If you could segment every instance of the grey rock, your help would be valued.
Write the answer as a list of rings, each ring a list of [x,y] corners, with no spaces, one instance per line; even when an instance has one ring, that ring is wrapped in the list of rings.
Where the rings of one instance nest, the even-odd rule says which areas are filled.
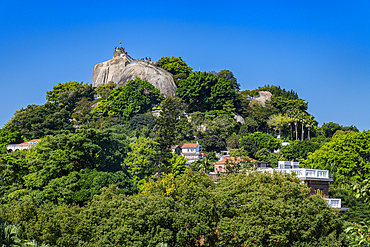
[[[112,59],[95,65],[93,71],[93,86],[96,87],[100,85],[103,85],[111,81],[117,84],[117,87],[125,85],[128,80],[133,80],[137,77],[143,80],[146,80],[156,88],[166,97],[170,94],[173,98],[178,88],[174,82],[172,74],[163,69],[156,66],[148,59],[135,60],[129,56],[123,47],[115,47],[115,51]]]
[[[120,57],[121,56],[117,56],[112,59],[108,61],[100,63],[94,66],[93,73],[93,87],[97,87],[97,86],[106,84],[110,81],[112,81],[117,84],[120,75],[122,71],[129,62],[129,61],[126,56]]]
[[[272,96],[271,92],[265,91],[260,91],[259,93],[259,97],[255,98],[254,100],[258,102],[259,102],[260,105],[264,107],[266,101],[270,101],[271,100],[271,96]]]
[[[237,123],[245,124],[243,123],[245,123],[244,118],[237,113],[234,113],[234,118]]]
[[[166,98],[168,94],[174,98],[177,88],[177,87],[173,79],[173,75],[165,70],[154,65],[144,62],[134,62],[136,63],[131,63],[126,66],[122,71],[118,80],[117,87],[121,86],[126,85],[127,81],[133,80],[137,77],[142,80],[146,80],[150,83],[162,93]]]

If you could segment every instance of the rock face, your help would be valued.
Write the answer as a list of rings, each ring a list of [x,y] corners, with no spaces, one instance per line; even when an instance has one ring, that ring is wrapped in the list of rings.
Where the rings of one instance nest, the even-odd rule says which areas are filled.
[[[156,88],[166,97],[169,95],[174,96],[178,87],[175,85],[172,74],[163,69],[156,66],[150,61],[150,58],[142,59],[138,60],[132,59],[122,47],[115,47],[115,51],[111,60],[95,65],[93,71],[93,86],[95,87],[112,81],[117,84],[117,87],[125,85],[128,80],[133,80],[137,77],[143,80],[146,80]]]
[[[117,87],[121,86],[126,85],[127,81],[134,80],[137,76],[142,80],[146,80],[150,83],[156,88],[159,89],[160,93],[167,97],[168,94],[174,98],[177,88],[176,84],[174,83],[172,74],[163,69],[148,63],[144,62],[137,62],[135,63],[131,63],[126,66],[122,71],[120,75],[118,80]]]
[[[259,102],[261,106],[265,107],[265,102],[271,100],[271,96],[272,96],[271,92],[265,91],[260,91],[259,93],[259,97],[255,98],[254,99],[254,100]]]
[[[117,56],[112,59],[108,61],[95,65],[93,71],[93,86],[96,87],[100,85],[108,83],[110,81],[117,83],[120,75],[123,69],[129,61],[126,57],[123,57]]]

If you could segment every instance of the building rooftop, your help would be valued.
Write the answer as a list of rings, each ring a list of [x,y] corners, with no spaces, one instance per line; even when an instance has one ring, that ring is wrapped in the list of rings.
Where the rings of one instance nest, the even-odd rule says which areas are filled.
[[[183,149],[186,148],[195,148],[200,144],[196,143],[186,143],[184,144],[183,145],[181,148]]]

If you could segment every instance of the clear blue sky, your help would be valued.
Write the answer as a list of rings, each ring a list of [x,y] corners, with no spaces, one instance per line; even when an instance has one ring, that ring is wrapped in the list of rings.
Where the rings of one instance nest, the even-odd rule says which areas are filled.
[[[355,125],[361,130],[370,130],[370,101],[368,97],[370,86],[370,1],[232,1],[134,1],[32,1],[0,0],[0,77],[1,89],[0,128],[10,119],[15,111],[30,104],[45,104],[45,92],[60,82],[73,81],[91,82],[93,66],[112,57],[113,48],[121,42],[131,56],[138,58],[149,56],[155,61],[162,56],[180,56],[194,69],[204,71],[227,69],[232,71],[243,89],[251,89],[268,84],[278,85],[289,90],[293,89],[302,98],[309,102],[309,111],[320,123],[333,121],[343,125]]]

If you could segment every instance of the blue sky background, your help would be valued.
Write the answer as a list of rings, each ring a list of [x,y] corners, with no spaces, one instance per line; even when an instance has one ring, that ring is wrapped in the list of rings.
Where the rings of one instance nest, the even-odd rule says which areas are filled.
[[[355,125],[361,130],[369,130],[370,86],[370,1],[232,1],[134,1],[32,1],[0,0],[0,105],[0,128],[10,119],[15,111],[30,104],[44,104],[47,91],[60,82],[73,81],[91,82],[94,65],[112,58],[113,48],[121,42],[131,56],[137,58],[149,56],[156,62],[161,56],[180,56],[195,70],[206,71],[228,69],[234,73],[243,90],[252,89],[268,84],[278,85],[288,90],[293,89],[302,98],[309,102],[308,112],[315,116],[320,125],[324,122],[336,122],[342,125]]]

